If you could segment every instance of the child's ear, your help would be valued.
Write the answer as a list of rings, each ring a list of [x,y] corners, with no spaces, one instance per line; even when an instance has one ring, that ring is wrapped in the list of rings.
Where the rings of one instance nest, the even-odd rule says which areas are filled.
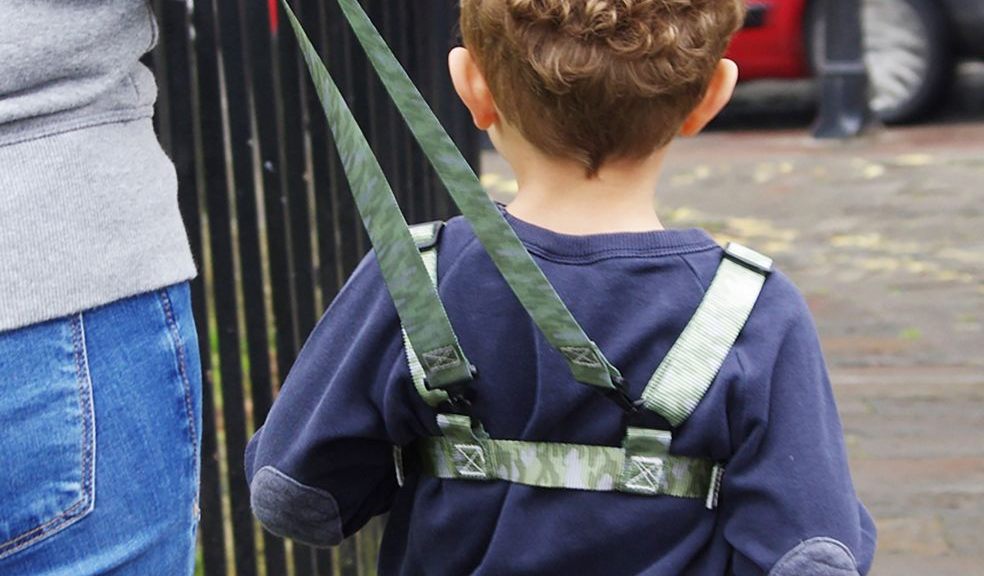
[[[450,74],[454,88],[462,101],[471,113],[475,126],[481,130],[488,130],[499,118],[491,92],[485,79],[469,51],[463,47],[456,47],[451,50],[448,58]]]
[[[738,68],[736,63],[729,59],[722,59],[718,63],[702,100],[687,117],[682,125],[679,133],[683,136],[693,136],[699,133],[724,107],[731,100],[738,78]]]

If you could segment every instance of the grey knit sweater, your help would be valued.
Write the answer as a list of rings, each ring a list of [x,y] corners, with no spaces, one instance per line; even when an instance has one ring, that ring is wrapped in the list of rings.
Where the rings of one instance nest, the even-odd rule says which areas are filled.
[[[173,165],[161,150],[151,124],[157,88],[151,73],[137,61],[157,42],[157,28],[147,0],[0,0],[0,331],[66,315],[192,278],[195,268],[177,206],[177,187]]]

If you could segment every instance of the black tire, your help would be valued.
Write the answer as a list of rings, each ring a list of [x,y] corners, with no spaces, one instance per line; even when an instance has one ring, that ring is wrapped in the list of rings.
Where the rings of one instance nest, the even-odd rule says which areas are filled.
[[[948,30],[948,23],[938,0],[862,0],[865,59],[869,74],[869,103],[874,114],[885,124],[899,124],[913,122],[935,112],[953,83],[955,62]],[[815,72],[819,70],[824,44],[823,0],[813,0],[808,7],[805,19],[805,35],[810,62]]]

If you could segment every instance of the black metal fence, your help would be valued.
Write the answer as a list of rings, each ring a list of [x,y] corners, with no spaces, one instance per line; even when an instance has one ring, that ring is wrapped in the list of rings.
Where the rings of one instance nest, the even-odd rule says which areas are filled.
[[[381,527],[378,521],[334,551],[317,551],[264,534],[252,520],[241,458],[250,433],[263,422],[278,387],[315,322],[369,246],[352,202],[327,127],[289,30],[280,26],[276,0],[153,0],[161,28],[160,43],[149,62],[155,69],[161,91],[156,119],[160,140],[177,167],[181,207],[201,273],[193,291],[205,378],[199,574],[217,575],[373,574]],[[410,222],[449,216],[449,202],[348,30],[336,3],[329,0],[291,0],[291,4],[321,52],[373,146]],[[453,0],[363,1],[364,5],[466,156],[477,162],[478,142],[463,108],[453,99],[445,64],[457,18]]]

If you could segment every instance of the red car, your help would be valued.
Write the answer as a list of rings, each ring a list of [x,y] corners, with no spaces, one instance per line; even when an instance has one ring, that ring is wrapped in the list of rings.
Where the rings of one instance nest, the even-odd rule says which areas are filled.
[[[915,120],[932,111],[953,81],[955,60],[962,57],[984,57],[984,0],[861,0],[864,35],[864,58],[868,70],[871,109],[886,123],[897,123]],[[744,29],[737,34],[727,55],[738,62],[743,80],[762,78],[798,78],[812,75],[823,52],[824,29],[822,0],[746,0],[749,9]]]

